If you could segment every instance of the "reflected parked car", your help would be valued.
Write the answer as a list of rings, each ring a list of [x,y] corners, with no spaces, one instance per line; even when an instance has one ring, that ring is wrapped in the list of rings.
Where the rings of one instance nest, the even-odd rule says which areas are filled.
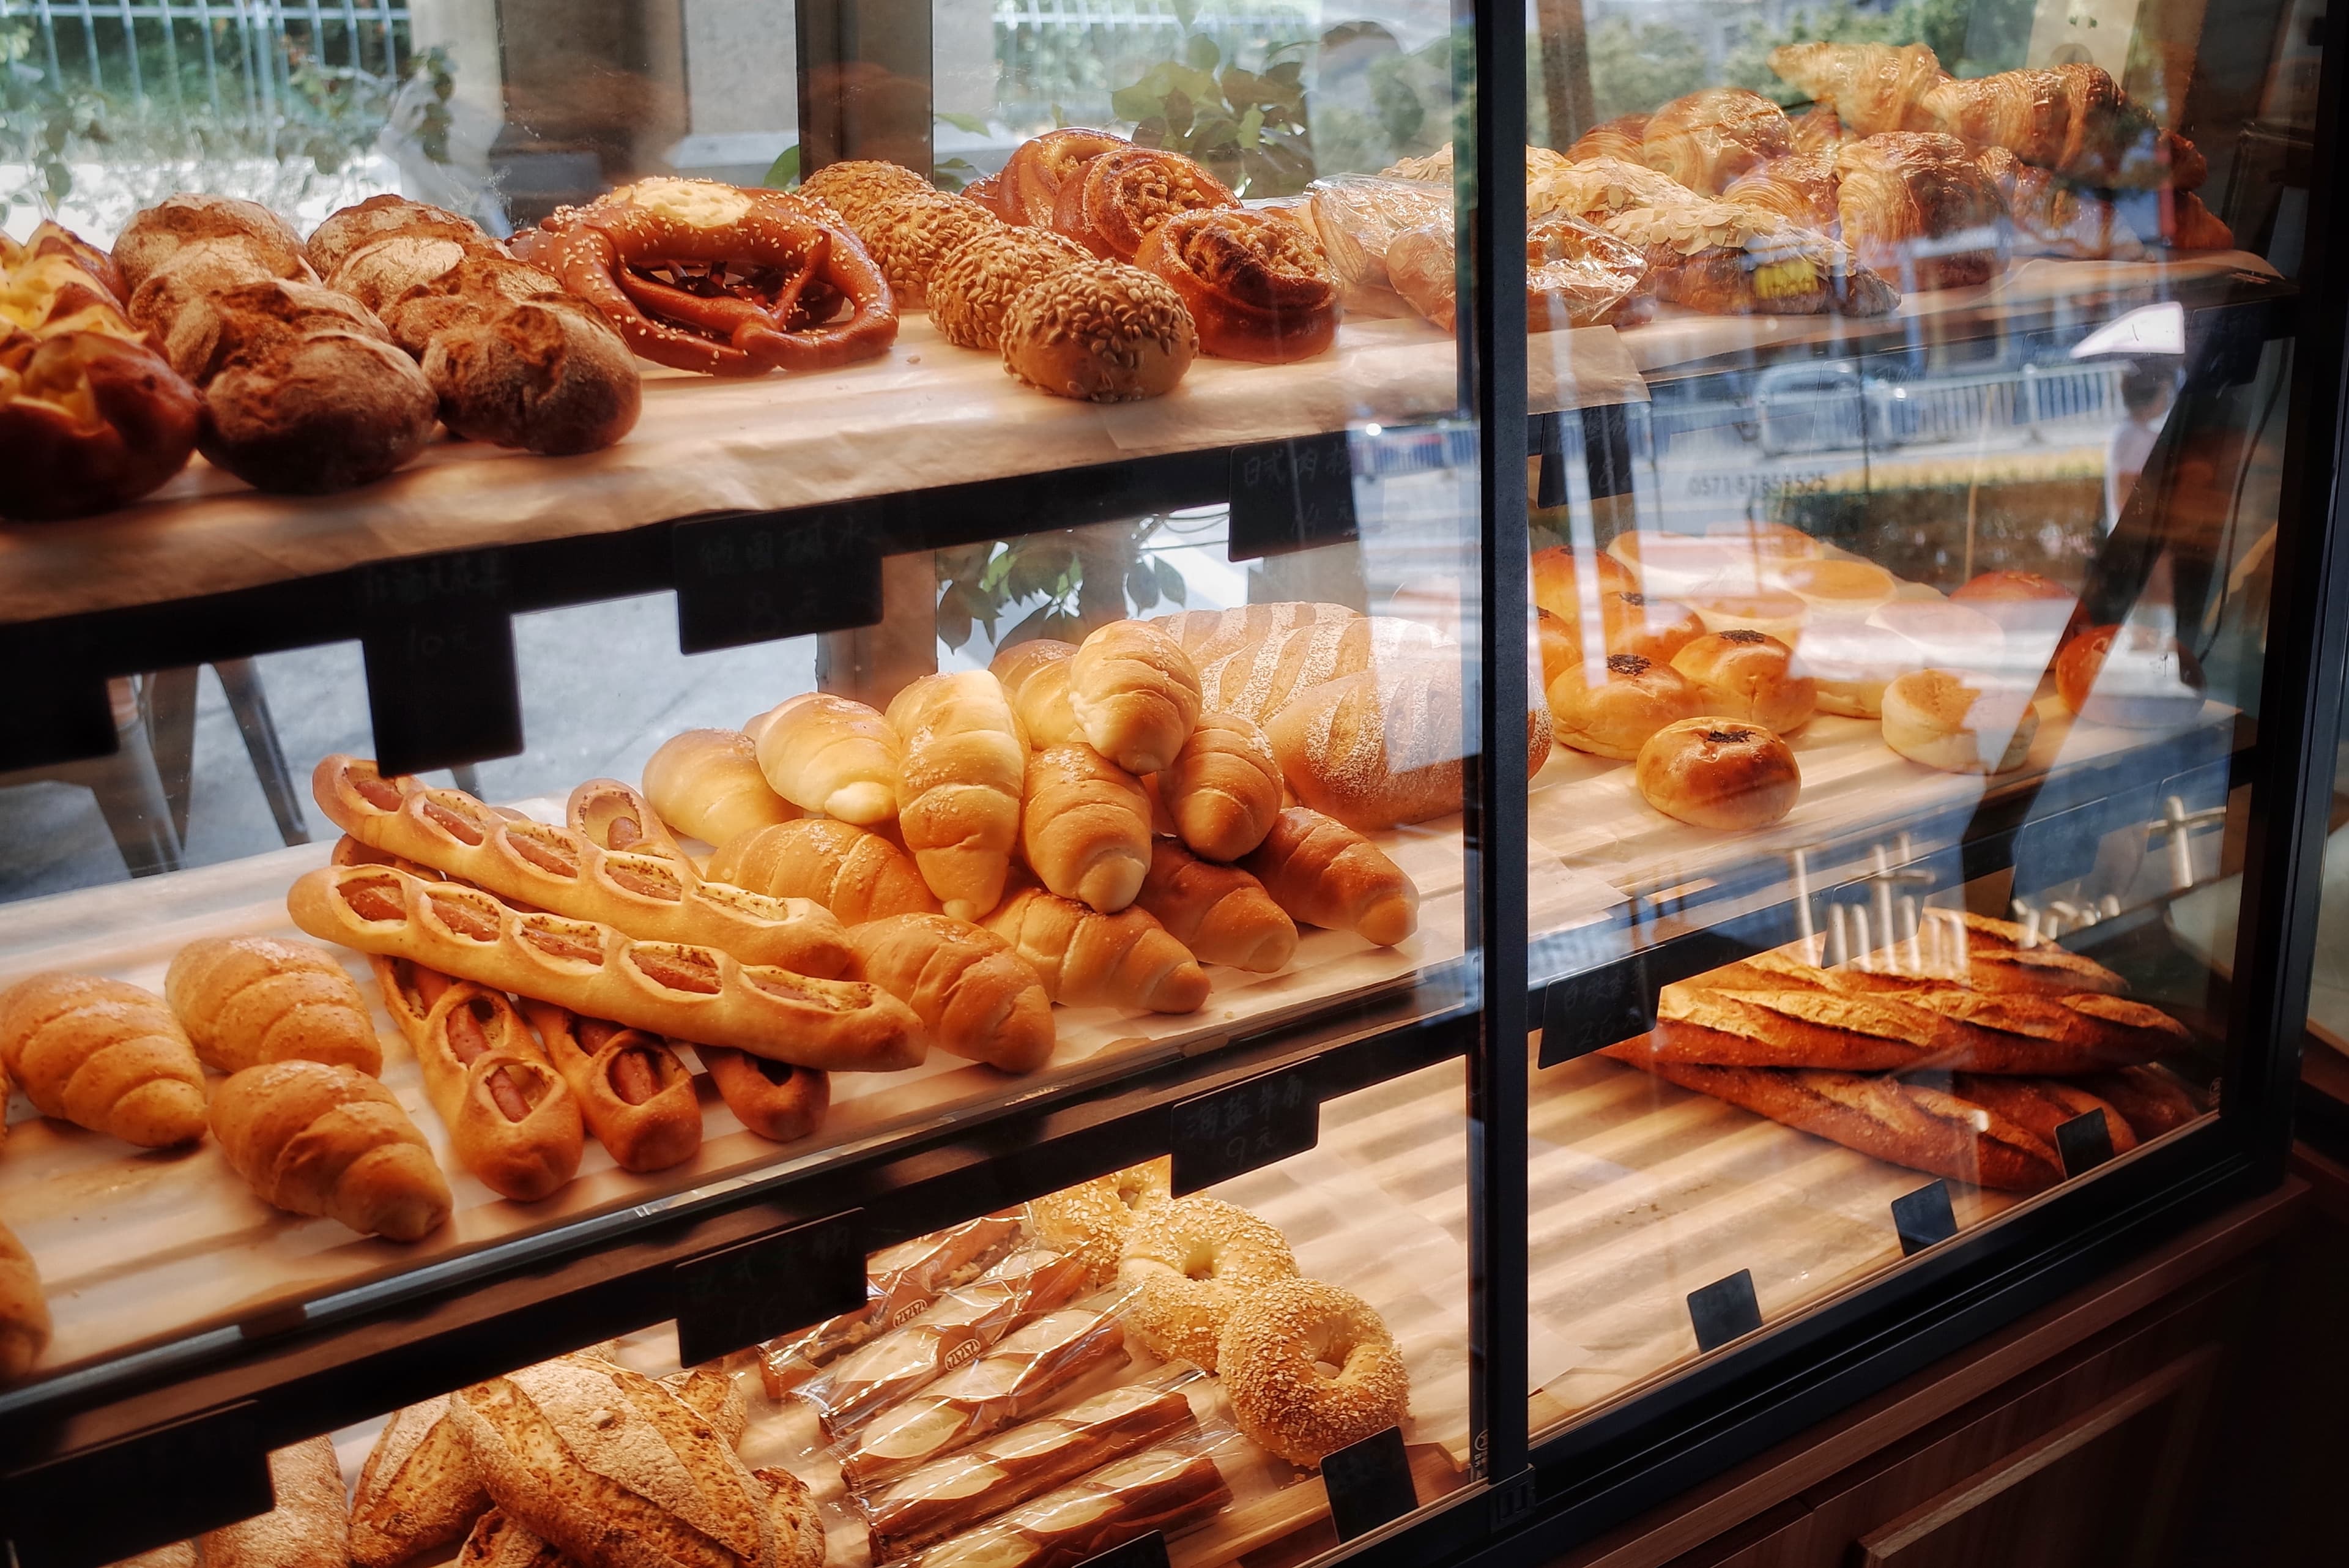
[[[1904,439],[1910,422],[1905,416],[1906,389],[1887,379],[1863,376],[1850,361],[1819,360],[1771,366],[1756,376],[1753,396],[1756,437],[1763,452],[1769,456],[1898,445]]]

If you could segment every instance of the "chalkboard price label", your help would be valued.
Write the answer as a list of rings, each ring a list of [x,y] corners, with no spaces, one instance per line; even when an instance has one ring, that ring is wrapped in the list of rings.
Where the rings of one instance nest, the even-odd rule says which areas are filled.
[[[1273,556],[1358,538],[1349,437],[1343,431],[1233,448],[1230,460],[1230,514],[1227,556],[1233,562]]]
[[[1898,1238],[1904,1256],[1910,1256],[1955,1236],[1957,1225],[1949,1188],[1945,1181],[1936,1180],[1893,1200],[1890,1207]]]
[[[2115,1155],[2105,1111],[2100,1107],[2064,1122],[2056,1127],[2056,1139],[2059,1152],[2067,1176],[2079,1176],[2110,1160]]]
[[[803,635],[874,625],[883,618],[880,550],[853,514],[799,516],[761,515],[680,523],[671,529],[673,578],[677,594],[680,650],[690,654]]]
[[[1700,1351],[1707,1353],[1761,1328],[1763,1322],[1750,1270],[1743,1270],[1688,1294],[1686,1300]]]
[[[377,762],[387,774],[404,774],[517,754],[524,746],[510,612],[511,570],[502,552],[481,551],[385,563],[364,569],[357,580],[358,619]]]
[[[1537,1065],[1544,1067],[1557,1065],[1599,1049],[1648,1033],[1653,1023],[1645,987],[1646,968],[1636,957],[1627,961],[1612,963],[1553,981],[1544,992]]]
[[[1164,1535],[1161,1531],[1154,1530],[1081,1561],[1075,1568],[1170,1568]]]
[[[677,1317],[680,1361],[688,1367],[859,1308],[866,1302],[865,1256],[860,1210],[850,1210],[821,1220],[788,1227],[676,1266],[679,1302]]]
[[[247,1400],[11,1475],[0,1483],[0,1512],[20,1568],[92,1568],[269,1511],[275,1502],[256,1407]]]
[[[1267,1073],[1176,1104],[1172,1113],[1173,1190],[1178,1195],[1190,1193],[1315,1147],[1318,1142],[1319,1106],[1306,1077],[1309,1063]]]
[[[1391,1427],[1327,1455],[1321,1464],[1334,1526],[1340,1542],[1349,1542],[1411,1511],[1418,1505],[1415,1487],[1400,1427]]]

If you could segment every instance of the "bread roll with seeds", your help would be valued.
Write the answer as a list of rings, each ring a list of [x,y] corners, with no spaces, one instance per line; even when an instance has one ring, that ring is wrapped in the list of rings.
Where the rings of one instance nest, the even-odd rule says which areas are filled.
[[[999,217],[967,197],[936,190],[910,191],[885,198],[851,223],[884,274],[902,309],[926,306],[930,281],[947,257],[967,242],[1002,224]]]
[[[1013,298],[1030,286],[1089,258],[1090,253],[1071,240],[1046,229],[1004,226],[978,232],[947,254],[930,279],[926,299],[933,322],[948,341],[966,348],[992,352],[999,350],[1002,324]]]
[[[889,161],[875,160],[848,160],[830,164],[808,176],[800,186],[800,194],[824,202],[854,229],[866,221],[871,210],[888,199],[910,193],[937,193],[927,179],[911,169]]]
[[[1177,834],[1193,851],[1210,860],[1234,861],[1256,848],[1269,832],[1281,809],[1283,778],[1271,742],[1257,725],[1238,714],[1206,711],[1171,763],[1155,775],[1158,793]]]
[[[1197,331],[1178,295],[1155,275],[1123,263],[1090,260],[1050,274],[1018,295],[1004,314],[999,349],[1008,373],[1047,394],[1095,402],[1124,402],[1165,395],[1182,379],[1197,353]]]

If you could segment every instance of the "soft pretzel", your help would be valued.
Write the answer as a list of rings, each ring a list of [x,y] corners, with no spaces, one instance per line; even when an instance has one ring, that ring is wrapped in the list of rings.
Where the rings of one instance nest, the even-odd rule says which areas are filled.
[[[853,960],[839,921],[812,901],[771,898],[722,883],[700,882],[662,856],[605,850],[574,831],[502,815],[464,792],[429,788],[414,778],[387,779],[366,759],[329,754],[314,772],[314,795],[326,815],[355,838],[533,908],[609,925],[639,940],[685,942],[719,949],[747,964],[781,966],[821,979],[847,973]]]
[[[709,181],[655,177],[610,192],[587,207],[557,209],[534,239],[516,242],[523,257],[547,267],[613,323],[638,355],[673,368],[719,376],[755,376],[775,368],[802,371],[829,369],[886,353],[898,330],[896,306],[880,269],[830,208],[785,192],[738,188]],[[656,273],[691,275],[684,284],[661,281]],[[849,315],[833,322],[844,302]]]
[[[520,913],[479,889],[422,880],[389,867],[326,867],[304,875],[288,892],[288,910],[296,924],[311,935],[619,1023],[691,1043],[731,1046],[764,1056],[827,1070],[891,1071],[916,1065],[924,1056],[921,1023],[902,1002],[864,982],[816,979],[779,968],[741,965],[718,950],[687,944],[636,941],[607,926],[544,913]]]

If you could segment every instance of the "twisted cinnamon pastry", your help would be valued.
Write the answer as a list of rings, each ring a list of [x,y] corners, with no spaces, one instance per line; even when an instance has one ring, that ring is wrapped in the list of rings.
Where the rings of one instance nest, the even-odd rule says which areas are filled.
[[[1062,186],[1080,175],[1091,160],[1133,144],[1109,132],[1080,128],[1067,128],[1047,132],[1024,141],[1009,157],[998,181],[993,206],[1009,223],[1034,227],[1052,227],[1056,203]]]
[[[1183,155],[1159,150],[1130,147],[1096,157],[1084,166],[1081,177],[1063,182],[1057,199],[1051,225],[1107,260],[1133,261],[1151,231],[1178,212],[1239,206],[1237,197],[1200,164]]]
[[[1171,284],[1197,326],[1202,351],[1213,356],[1270,363],[1287,362],[1310,357],[1330,348],[1340,313],[1338,284],[1321,246],[1295,223],[1243,209],[1209,208],[1174,213],[1144,238],[1135,261]]]

